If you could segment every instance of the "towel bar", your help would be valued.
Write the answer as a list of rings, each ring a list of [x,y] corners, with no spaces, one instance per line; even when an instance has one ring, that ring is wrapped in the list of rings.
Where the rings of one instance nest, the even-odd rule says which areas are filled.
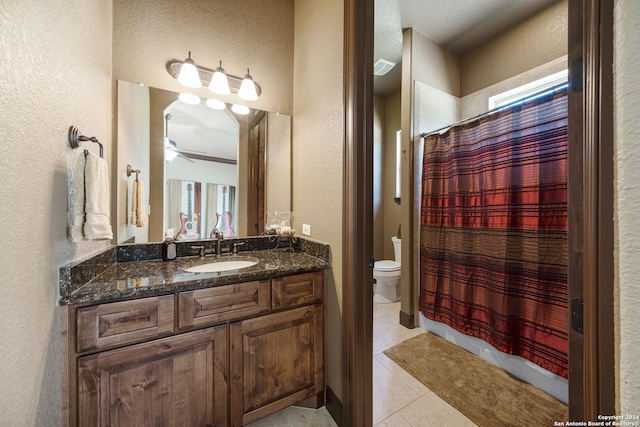
[[[101,142],[95,137],[89,137],[82,135],[78,135],[79,131],[75,126],[70,126],[68,134],[68,137],[70,145],[73,149],[79,148],[81,142],[86,141],[90,141],[99,144],[99,154],[102,159],[103,157],[103,146]],[[85,149],[85,157],[87,153]]]
[[[133,167],[131,165],[127,164],[127,176],[130,177],[134,172],[136,175],[136,180],[138,179],[138,175],[141,171],[138,169],[133,169]]]

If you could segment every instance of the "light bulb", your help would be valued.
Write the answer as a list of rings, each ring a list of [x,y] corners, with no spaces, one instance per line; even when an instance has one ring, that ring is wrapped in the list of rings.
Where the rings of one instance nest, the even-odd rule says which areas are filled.
[[[180,72],[178,76],[177,81],[183,85],[193,88],[200,88],[202,85],[199,74],[194,62],[191,58],[191,53],[189,50],[189,56],[184,62],[181,67]]]
[[[217,110],[223,110],[226,108],[226,104],[223,101],[215,99],[207,99],[206,104],[208,107]]]
[[[237,114],[241,115],[245,115],[249,114],[250,110],[247,106],[239,105],[237,104],[233,104],[231,108],[231,110]]]
[[[247,73],[244,78],[241,84],[240,88],[238,92],[238,96],[243,99],[250,101],[254,101],[258,99],[257,90],[254,81],[249,73],[249,69],[247,69]]]
[[[220,65],[215,71],[212,76],[210,83],[208,87],[211,91],[217,94],[224,95],[231,94],[227,77],[220,61]]]
[[[200,103],[200,99],[198,96],[188,93],[180,93],[179,98],[179,100],[186,104],[193,105],[197,105]]]

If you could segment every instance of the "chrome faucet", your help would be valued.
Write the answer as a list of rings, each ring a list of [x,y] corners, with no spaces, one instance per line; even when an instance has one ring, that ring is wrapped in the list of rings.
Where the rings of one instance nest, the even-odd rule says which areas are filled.
[[[222,253],[222,242],[224,238],[224,237],[223,233],[216,228],[213,231],[214,236],[216,240],[216,256],[220,256]]]

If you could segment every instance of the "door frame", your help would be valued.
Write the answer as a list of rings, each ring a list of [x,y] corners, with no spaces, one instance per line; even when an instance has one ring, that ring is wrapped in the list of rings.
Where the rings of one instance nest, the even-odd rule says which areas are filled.
[[[342,276],[343,354],[343,391],[342,402],[344,426],[372,426],[373,311],[373,113],[373,20],[374,0],[344,0],[344,143],[343,210],[343,272]]]
[[[569,0],[568,62],[578,76],[570,77],[578,84],[569,90],[569,227],[572,231],[569,236],[569,308],[573,299],[582,299],[584,303],[584,328],[581,334],[570,327],[569,344],[569,417],[575,421],[597,419],[597,414],[615,414],[613,275],[613,68],[613,2],[602,0]],[[344,29],[344,110],[345,120],[343,226],[344,235],[343,252],[343,426],[370,426],[372,421],[372,286],[371,258],[372,254],[372,157],[373,89],[372,74],[373,52],[373,0],[345,0]]]
[[[570,72],[568,157],[569,161],[569,265],[568,270],[569,302],[569,418],[574,421],[596,420],[599,414],[615,414],[615,371],[614,306],[614,228],[613,193],[614,189],[613,120],[613,2],[604,0],[569,0],[568,63]]]

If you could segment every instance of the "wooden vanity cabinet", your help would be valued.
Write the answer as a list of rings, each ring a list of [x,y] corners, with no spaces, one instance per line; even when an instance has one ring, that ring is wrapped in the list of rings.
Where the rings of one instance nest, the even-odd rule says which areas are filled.
[[[68,397],[65,401],[68,424],[74,426],[241,426],[306,399],[315,407],[324,404],[324,337],[322,300],[324,273],[319,271],[272,279],[181,291],[165,295],[92,305],[67,306],[67,350],[69,354]]]
[[[230,397],[231,425],[235,427],[247,424],[303,400],[323,393],[323,312],[320,303],[234,323],[230,327]]]
[[[227,386],[226,381],[227,329],[225,325],[135,345],[82,357],[78,361],[78,421],[80,426],[223,426],[227,425]]]

